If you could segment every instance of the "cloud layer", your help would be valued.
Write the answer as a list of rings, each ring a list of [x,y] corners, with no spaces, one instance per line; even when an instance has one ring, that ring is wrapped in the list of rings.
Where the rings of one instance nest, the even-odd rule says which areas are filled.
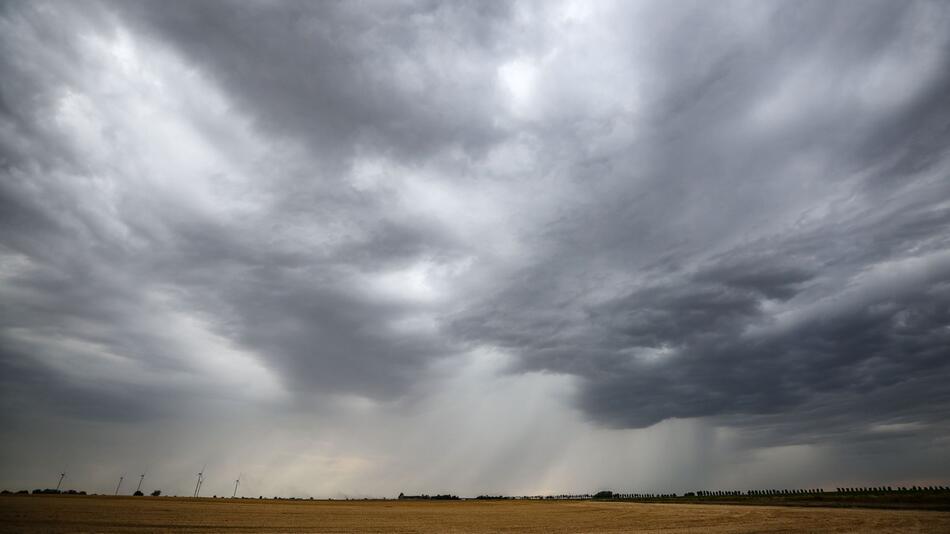
[[[27,456],[35,467],[65,453],[34,448],[60,424],[89,456],[99,432],[126,438],[153,424],[171,438],[203,443],[202,453],[162,462],[201,462],[234,436],[275,435],[273,464],[290,470],[262,486],[279,491],[397,491],[431,460],[443,467],[414,481],[423,491],[567,491],[572,484],[651,484],[675,489],[710,483],[754,484],[775,474],[765,457],[816,467],[813,476],[871,480],[950,475],[945,446],[950,438],[950,61],[950,10],[940,3],[742,2],[512,3],[249,3],[207,2],[6,2],[0,10],[0,378],[9,458]],[[600,448],[631,465],[623,450],[632,445],[690,469],[675,475],[599,468],[578,460]],[[324,482],[309,490],[289,472],[302,464]],[[3,461],[10,482],[35,475]],[[472,473],[447,475],[462,458],[472,458]],[[194,437],[220,419],[220,439]],[[426,445],[437,436],[455,436],[447,449]],[[738,480],[724,467],[751,465]],[[526,448],[537,456],[522,470]]]

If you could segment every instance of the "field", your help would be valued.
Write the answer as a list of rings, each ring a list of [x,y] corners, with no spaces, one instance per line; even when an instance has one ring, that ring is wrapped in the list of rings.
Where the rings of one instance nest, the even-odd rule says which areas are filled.
[[[828,507],[930,510],[950,512],[950,491],[917,491],[915,492],[873,492],[801,494],[753,495],[718,496],[659,498],[642,499],[638,502],[688,504],[721,504],[779,506],[805,506]]]
[[[717,533],[788,532],[880,532],[899,533],[922,532],[950,532],[950,512],[843,508],[790,507],[711,504],[653,504],[622,502],[568,501],[289,501],[86,496],[5,496],[0,499],[0,531],[24,533],[39,532],[230,532],[234,533],[299,532],[341,533],[346,532],[454,533],[522,532],[537,533],[595,532]]]

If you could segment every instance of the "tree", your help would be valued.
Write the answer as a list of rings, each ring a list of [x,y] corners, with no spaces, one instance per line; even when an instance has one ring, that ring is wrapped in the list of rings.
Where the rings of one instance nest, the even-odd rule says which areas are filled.
[[[136,490],[133,494],[133,496],[142,496],[145,494],[140,490]]]
[[[160,496],[161,494],[161,490],[156,490],[151,493],[151,496],[156,497]]]

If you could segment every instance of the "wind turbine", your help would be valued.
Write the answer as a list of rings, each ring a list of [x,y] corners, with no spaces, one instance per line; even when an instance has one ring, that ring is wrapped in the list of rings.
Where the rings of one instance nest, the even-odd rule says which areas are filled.
[[[56,488],[57,493],[60,489],[62,482],[66,475],[65,471],[60,474],[59,480],[56,487]]]
[[[121,475],[119,479],[115,492],[115,495],[118,495],[119,489],[120,488],[124,478],[124,475]]]
[[[203,472],[206,468],[206,464],[205,464],[200,471],[197,476],[197,480],[196,487],[194,493],[194,497],[197,497],[199,495],[200,487],[203,481]]]
[[[236,493],[240,482],[241,474],[239,474],[239,476],[236,480],[235,482],[234,491],[232,495],[232,499],[236,497]]]
[[[147,469],[146,472],[140,475],[140,479],[137,487],[136,492],[140,492],[141,491],[141,487],[147,472]]]

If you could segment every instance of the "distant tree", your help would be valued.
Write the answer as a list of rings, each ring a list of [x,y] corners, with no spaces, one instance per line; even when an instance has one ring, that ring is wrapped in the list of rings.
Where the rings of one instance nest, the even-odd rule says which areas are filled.
[[[144,493],[140,490],[136,490],[133,494],[133,496],[144,496]]]
[[[161,496],[161,490],[154,490],[150,495],[154,497],[156,497]]]

